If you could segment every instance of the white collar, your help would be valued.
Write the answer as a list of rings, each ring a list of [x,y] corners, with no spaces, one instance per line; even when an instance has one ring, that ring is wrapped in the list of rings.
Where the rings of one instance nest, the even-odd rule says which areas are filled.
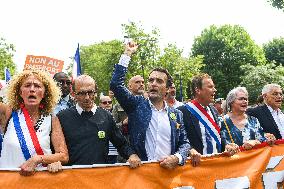
[[[78,105],[78,102],[76,105],[76,109],[79,114],[81,115],[84,110]],[[95,104],[91,110],[93,113],[94,115],[97,109],[97,107]]]
[[[167,111],[168,110],[168,106],[166,102],[167,101],[163,101],[164,105],[164,107],[160,110],[159,111],[163,110]],[[151,108],[157,110],[157,109],[150,100],[149,98],[149,103]]]
[[[278,115],[278,111],[279,113],[280,111],[279,107],[277,110],[275,110],[270,106],[267,104],[266,105],[271,113],[276,112]]]

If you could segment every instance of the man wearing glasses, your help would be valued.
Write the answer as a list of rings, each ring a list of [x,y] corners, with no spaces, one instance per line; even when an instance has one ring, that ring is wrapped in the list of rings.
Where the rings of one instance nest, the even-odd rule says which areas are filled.
[[[130,167],[134,168],[140,165],[141,161],[131,148],[117,127],[111,113],[95,105],[94,101],[97,95],[96,90],[96,83],[89,75],[81,75],[74,80],[73,90],[75,94],[76,106],[62,111],[57,114],[63,130],[69,154],[69,161],[68,165],[82,165],[103,164],[107,163],[107,157],[109,149],[109,141],[112,142],[117,149],[121,156],[128,160]]]
[[[54,115],[55,115],[59,112],[63,110],[71,107],[75,105],[74,101],[70,95],[71,85],[72,83],[68,75],[63,72],[57,72],[53,77],[53,79],[57,82],[60,87],[62,94],[61,98],[56,107],[55,106]]]
[[[104,109],[109,110],[107,111],[112,112],[112,101],[110,97],[111,96],[106,96],[102,95],[100,98],[100,102],[99,106]]]
[[[277,139],[283,139],[284,137],[284,115],[283,113],[280,109],[282,104],[283,96],[282,90],[280,85],[276,84],[268,84],[263,87],[262,91],[262,95],[264,100],[264,104],[247,110],[247,114],[255,117],[259,120],[260,124],[263,129],[265,133],[269,133],[273,134],[276,138]]]
[[[99,106],[104,109],[110,112],[112,112],[112,100],[110,96],[106,96],[102,95],[101,97],[100,95],[100,101]],[[117,150],[110,141],[109,145],[108,162],[108,163],[112,164],[117,162],[117,158],[118,154]]]

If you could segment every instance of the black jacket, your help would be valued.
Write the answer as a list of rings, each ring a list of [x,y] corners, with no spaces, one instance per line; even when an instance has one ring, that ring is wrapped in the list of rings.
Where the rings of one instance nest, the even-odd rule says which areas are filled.
[[[178,109],[183,113],[183,117],[184,125],[187,135],[187,137],[190,143],[191,147],[198,151],[201,154],[203,154],[203,146],[201,130],[200,128],[199,121],[190,111],[189,112],[185,105],[183,105],[177,108]],[[209,105],[210,110],[213,116],[216,123],[218,123],[218,115],[217,111],[213,106]]]
[[[260,123],[260,125],[263,129],[265,133],[269,133],[273,134],[276,138],[277,139],[282,139],[280,132],[274,119],[270,111],[267,106],[268,105],[260,105],[262,106],[253,107],[255,108],[250,108],[247,110],[247,114],[253,116],[257,118]]]

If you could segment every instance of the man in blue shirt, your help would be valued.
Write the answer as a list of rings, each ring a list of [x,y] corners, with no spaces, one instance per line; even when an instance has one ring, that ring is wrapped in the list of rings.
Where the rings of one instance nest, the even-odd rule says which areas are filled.
[[[70,95],[71,85],[72,83],[68,75],[63,72],[59,72],[55,74],[53,78],[58,84],[60,86],[62,94],[61,98],[56,107],[55,106],[54,115],[55,115],[59,112],[63,110],[71,107],[74,106],[74,101]]]

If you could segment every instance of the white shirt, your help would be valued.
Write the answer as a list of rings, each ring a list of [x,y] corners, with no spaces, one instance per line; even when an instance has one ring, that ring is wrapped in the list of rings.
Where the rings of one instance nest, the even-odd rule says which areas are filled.
[[[21,166],[26,160],[22,151],[14,124],[13,118],[12,116],[9,122],[7,128],[3,141],[1,154],[0,161],[0,168],[17,168]],[[50,147],[50,138],[52,123],[52,115],[46,116],[41,116],[39,120],[36,124],[40,127],[35,131],[40,145],[42,149],[44,154],[52,154]],[[17,110],[21,129],[29,152],[31,156],[37,155],[36,154],[35,148],[28,128],[26,123],[25,118],[21,110]]]
[[[168,115],[166,102],[164,102],[165,106],[162,110],[157,110],[151,102],[149,99],[149,101],[152,111],[152,115],[146,134],[145,147],[148,159],[149,160],[158,160],[164,157],[171,155],[171,128],[169,119]],[[118,64],[127,68],[130,61],[130,57],[124,54],[121,55],[121,56]],[[182,161],[182,157],[179,153],[173,154],[178,157],[179,161],[179,165]]]
[[[69,108],[68,104],[69,98],[70,100],[70,96],[68,94],[67,96],[61,99],[60,100],[58,104],[56,106],[53,113],[55,115],[61,111],[66,109]]]
[[[77,112],[81,115],[84,110],[77,104],[76,103],[76,108]],[[97,106],[94,104],[93,108],[90,110],[94,113],[92,114],[95,114],[97,109]]]
[[[178,108],[178,107],[183,105],[183,103],[177,100],[175,100],[175,103],[173,105],[174,108]]]
[[[146,135],[145,146],[147,154],[148,160],[158,160],[171,154],[171,128],[169,119],[167,111],[167,106],[160,110],[157,110],[151,102],[149,100],[151,106],[152,114],[148,129],[147,128]]]
[[[280,109],[274,110],[270,106],[266,104],[268,108],[271,113],[274,120],[280,132],[282,138],[284,138],[284,115],[281,111]]]

